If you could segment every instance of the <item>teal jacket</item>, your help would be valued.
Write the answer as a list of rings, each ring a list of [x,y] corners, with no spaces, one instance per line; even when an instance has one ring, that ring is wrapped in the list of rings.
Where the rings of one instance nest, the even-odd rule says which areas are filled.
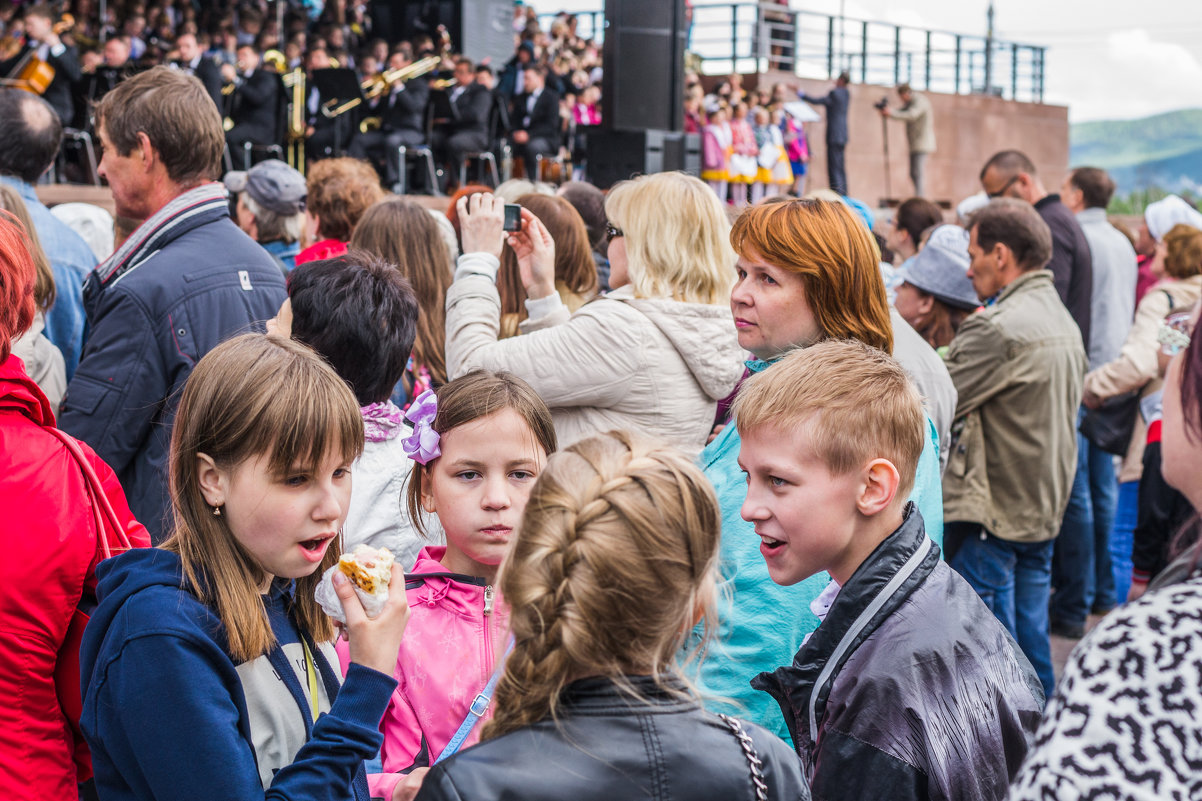
[[[757,675],[791,663],[805,636],[820,624],[809,605],[830,582],[829,574],[821,573],[792,586],[779,586],[770,579],[753,525],[742,519],[740,512],[746,496],[746,481],[737,461],[742,440],[732,421],[699,455],[699,464],[715,488],[721,511],[719,627],[698,667],[695,679],[709,710],[730,713],[759,724],[788,741],[790,736],[778,704],[766,693],[751,689],[750,680]],[[937,430],[927,418],[928,437],[917,468],[911,499],[922,514],[928,535],[941,546],[943,531],[942,495]],[[763,362],[748,362],[748,367],[757,372],[768,366]]]

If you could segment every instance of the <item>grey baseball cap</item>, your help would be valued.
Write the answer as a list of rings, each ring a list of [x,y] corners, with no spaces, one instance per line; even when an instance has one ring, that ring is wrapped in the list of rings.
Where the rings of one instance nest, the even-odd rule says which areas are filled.
[[[932,232],[925,246],[908,264],[903,276],[904,281],[953,307],[969,310],[975,310],[981,303],[967,274],[970,263],[968,250],[969,233],[956,225],[941,225]]]
[[[296,170],[280,160],[272,159],[257,164],[248,171],[232,171],[225,176],[224,183],[228,190],[235,193],[246,191],[259,206],[280,215],[291,216],[304,211],[307,197],[306,179]]]

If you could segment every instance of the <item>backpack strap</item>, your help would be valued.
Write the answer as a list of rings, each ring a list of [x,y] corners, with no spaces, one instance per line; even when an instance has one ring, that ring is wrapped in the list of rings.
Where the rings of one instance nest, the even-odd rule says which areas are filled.
[[[497,664],[491,676],[483,689],[475,698],[469,707],[469,711],[453,737],[436,759],[435,764],[455,754],[462,746],[464,742],[481,718],[487,713],[492,695],[504,669],[505,659],[512,650],[514,639],[510,638],[505,654]]]

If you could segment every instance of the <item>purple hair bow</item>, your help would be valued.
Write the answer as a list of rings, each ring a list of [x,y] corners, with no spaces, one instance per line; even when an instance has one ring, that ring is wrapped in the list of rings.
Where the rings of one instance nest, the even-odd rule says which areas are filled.
[[[434,390],[428,389],[416,398],[405,413],[406,418],[414,424],[413,433],[402,440],[402,447],[408,457],[424,466],[441,455],[439,444],[440,436],[432,427],[437,413],[437,397]]]

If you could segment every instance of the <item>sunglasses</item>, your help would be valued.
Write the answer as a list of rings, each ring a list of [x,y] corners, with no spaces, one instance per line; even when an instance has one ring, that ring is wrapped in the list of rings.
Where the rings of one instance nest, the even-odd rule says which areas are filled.
[[[1174,356],[1189,346],[1191,339],[1190,320],[1191,312],[1177,312],[1167,316],[1159,327],[1157,340],[1161,347],[1161,352],[1169,356]]]
[[[623,231],[610,224],[607,224],[605,229],[607,240],[611,240],[625,236],[624,235]]]
[[[987,197],[991,199],[995,199],[1003,196],[1008,189],[1018,180],[1021,174],[1021,173],[1013,176],[1002,186],[999,191],[987,193]]]

